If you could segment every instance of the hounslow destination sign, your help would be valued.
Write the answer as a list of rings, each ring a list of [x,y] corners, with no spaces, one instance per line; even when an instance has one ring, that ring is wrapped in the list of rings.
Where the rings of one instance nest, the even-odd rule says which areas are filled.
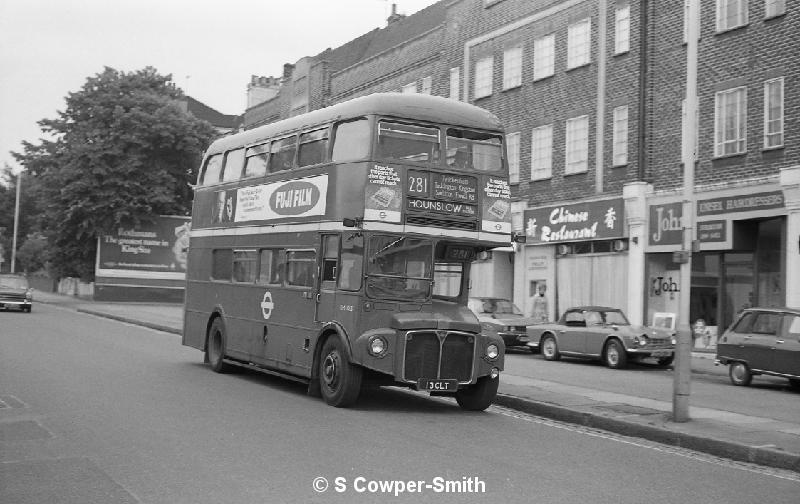
[[[623,236],[624,212],[624,201],[619,198],[610,200],[586,202],[527,210],[524,211],[524,221],[527,243],[539,244],[619,238]]]

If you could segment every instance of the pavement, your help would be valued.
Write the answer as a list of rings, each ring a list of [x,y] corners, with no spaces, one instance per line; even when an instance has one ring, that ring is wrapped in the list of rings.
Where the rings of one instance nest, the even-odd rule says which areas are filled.
[[[737,412],[737,404],[730,404],[728,410],[689,406],[689,422],[671,422],[672,403],[646,398],[551,382],[503,372],[496,404],[504,407],[538,416],[693,450],[729,459],[800,472],[800,418],[795,422],[780,421],[767,416],[758,417]],[[182,304],[123,303],[97,302],[90,299],[37,291],[33,301],[59,305],[81,312],[182,335]],[[713,359],[713,354],[693,353],[693,359]]]

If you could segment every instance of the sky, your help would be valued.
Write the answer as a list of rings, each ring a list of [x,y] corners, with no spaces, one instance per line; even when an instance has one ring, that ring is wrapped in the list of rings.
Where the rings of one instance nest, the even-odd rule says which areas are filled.
[[[187,94],[224,114],[242,114],[246,106],[246,89],[252,75],[281,77],[284,63],[294,63],[304,56],[313,56],[329,48],[335,48],[376,28],[384,28],[393,4],[397,4],[397,12],[409,15],[433,4],[435,0],[177,0],[0,0],[0,167],[8,163],[16,174],[21,168],[9,151],[22,152],[22,140],[38,145],[43,134],[37,122],[43,119],[55,119],[66,107],[65,96],[81,90],[87,79],[103,72],[106,66],[128,73],[152,66],[162,75],[172,75],[173,82]]]

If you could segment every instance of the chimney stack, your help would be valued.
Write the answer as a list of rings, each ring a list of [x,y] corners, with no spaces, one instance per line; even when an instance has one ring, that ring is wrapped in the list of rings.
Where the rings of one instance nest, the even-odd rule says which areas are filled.
[[[392,24],[405,18],[407,16],[404,14],[398,14],[397,11],[397,4],[392,4],[392,13],[387,19],[387,26],[391,25]]]

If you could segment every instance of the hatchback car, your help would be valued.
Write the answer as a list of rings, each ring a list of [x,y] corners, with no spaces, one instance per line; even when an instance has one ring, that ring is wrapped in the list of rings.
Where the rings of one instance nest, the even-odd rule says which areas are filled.
[[[729,375],[731,382],[735,385],[745,386],[750,384],[753,376],[762,374],[788,378],[792,388],[800,388],[800,309],[782,308],[751,308],[743,311],[718,340],[716,363],[729,366]]]
[[[529,345],[536,344],[546,360],[558,360],[563,356],[602,360],[610,368],[624,368],[630,359],[655,358],[658,365],[667,366],[673,362],[676,339],[673,331],[666,329],[631,325],[621,309],[596,306],[585,306],[567,309],[557,323],[538,325]]]
[[[483,332],[500,336],[503,340],[506,347],[519,346],[528,346],[529,340],[526,327],[534,323],[533,319],[525,317],[516,305],[508,299],[492,297],[471,297],[468,302],[468,307],[478,318]],[[535,347],[531,347],[531,351],[535,351]]]
[[[5,309],[14,308],[31,313],[32,308],[32,290],[29,285],[27,280],[24,276],[12,274],[0,274],[0,308]]]

